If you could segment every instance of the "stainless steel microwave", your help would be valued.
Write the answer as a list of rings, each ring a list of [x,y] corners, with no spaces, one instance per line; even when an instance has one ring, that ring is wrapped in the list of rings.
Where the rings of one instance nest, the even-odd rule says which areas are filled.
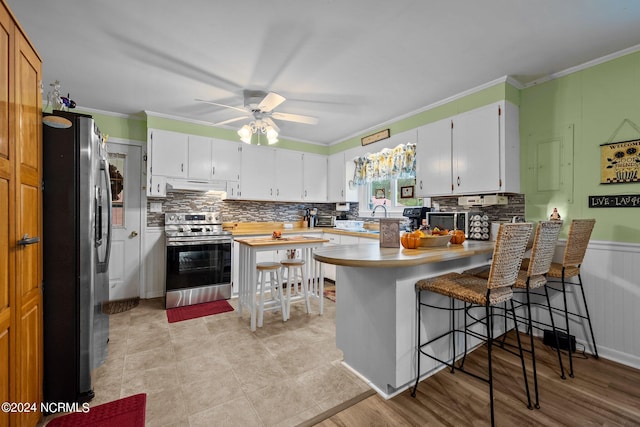
[[[471,218],[477,215],[482,216],[482,212],[427,212],[427,221],[431,229],[435,228],[452,230],[457,229],[465,231],[465,236],[469,237],[470,233],[470,226]]]
[[[335,221],[336,217],[334,216],[317,216],[315,226],[318,227],[334,227],[335,225]]]

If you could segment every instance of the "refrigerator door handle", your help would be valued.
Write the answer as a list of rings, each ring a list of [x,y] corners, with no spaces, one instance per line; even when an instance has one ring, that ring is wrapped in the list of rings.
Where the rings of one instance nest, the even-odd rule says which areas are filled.
[[[112,209],[110,180],[108,163],[106,159],[102,159],[100,168],[103,173],[106,193],[107,211],[107,230],[105,254],[104,260],[100,262],[99,270],[103,272],[108,271],[109,260],[110,258],[112,234]],[[98,246],[102,244],[102,211],[104,206],[101,202],[102,200],[103,188],[99,187],[97,192],[100,202],[95,201],[98,205],[98,209],[95,210],[98,215],[96,227],[96,234],[99,233],[100,237],[96,241],[96,245]]]

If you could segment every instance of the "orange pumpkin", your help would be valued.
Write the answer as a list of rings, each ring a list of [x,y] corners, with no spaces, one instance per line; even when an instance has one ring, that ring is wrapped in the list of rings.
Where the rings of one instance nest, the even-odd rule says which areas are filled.
[[[406,233],[402,235],[401,239],[401,243],[404,248],[409,249],[414,249],[418,247],[420,242],[420,237],[417,236],[412,233]]]
[[[465,240],[465,235],[463,231],[461,230],[454,230],[451,235],[450,243],[453,244],[462,244]]]

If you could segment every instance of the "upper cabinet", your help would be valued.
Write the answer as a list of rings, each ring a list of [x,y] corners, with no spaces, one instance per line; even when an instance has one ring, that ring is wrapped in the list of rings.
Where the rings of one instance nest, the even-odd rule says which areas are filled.
[[[355,163],[351,160],[347,160],[344,152],[329,155],[328,162],[327,180],[328,190],[328,202],[358,202],[358,197],[357,190],[353,182],[353,176],[355,169]]]
[[[302,197],[304,201],[315,202],[327,202],[327,167],[328,163],[327,156],[323,155],[311,154],[304,153],[303,156],[303,180],[304,188]]]
[[[191,179],[200,180],[209,180],[213,179],[212,162],[212,142],[210,138],[200,136],[190,135],[188,137],[188,160],[187,177]]]
[[[242,149],[241,189],[240,198],[244,199],[257,200],[301,201],[303,196],[303,154],[297,151],[271,148],[266,146],[250,145],[244,145]]]
[[[520,192],[519,155],[519,129],[518,108],[507,102],[498,102],[445,119],[422,126],[418,130],[417,163],[417,196],[424,197],[450,195],[507,192]]]
[[[275,159],[275,153],[273,148],[264,146],[254,145],[243,145],[242,150],[241,173],[241,199],[268,200],[273,199],[274,195]]]
[[[243,144],[231,141],[216,139],[211,139],[212,147],[212,178],[216,180],[233,181],[239,181],[241,172],[241,149]]]
[[[300,201],[303,197],[303,155],[301,152],[281,149],[275,149],[275,164],[274,197],[275,200],[289,201]]]
[[[447,118],[418,128],[418,141],[416,149],[416,193],[418,197],[428,197],[429,195],[446,194],[451,194],[453,190],[452,187],[452,120]]]
[[[187,178],[188,161],[189,135],[175,132],[154,129],[150,129],[148,137],[149,141],[149,152],[151,156],[150,168],[148,176],[155,175],[173,178]]]

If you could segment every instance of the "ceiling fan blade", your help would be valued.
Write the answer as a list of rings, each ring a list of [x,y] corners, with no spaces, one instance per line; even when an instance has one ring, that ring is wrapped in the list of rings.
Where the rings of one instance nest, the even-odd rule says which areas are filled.
[[[257,107],[263,112],[269,112],[285,101],[287,99],[282,96],[273,92],[269,92],[263,99]]]
[[[278,132],[280,132],[280,130],[279,128],[271,118],[267,117],[262,120],[272,127]]]
[[[243,108],[226,105],[207,100],[199,99],[195,99],[195,101],[203,102],[206,103],[222,107],[236,110],[247,114],[247,110]]]
[[[250,117],[251,116],[247,115],[245,116],[237,117],[219,122],[213,124],[213,126],[223,125],[241,120],[246,119]]]
[[[295,122],[309,124],[314,124],[314,125],[318,123],[318,119],[315,117],[286,113],[274,112],[271,116],[272,118],[282,120]]]

